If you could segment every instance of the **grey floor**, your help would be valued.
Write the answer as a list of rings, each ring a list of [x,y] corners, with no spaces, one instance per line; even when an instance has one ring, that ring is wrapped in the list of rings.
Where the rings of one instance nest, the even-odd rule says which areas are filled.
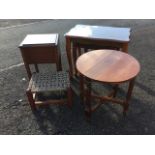
[[[90,134],[114,135],[118,134],[121,135],[132,134],[136,135],[143,134],[155,134],[155,59],[155,20],[49,20],[41,21],[31,24],[16,26],[25,22],[20,21],[17,25],[15,21],[3,26],[3,21],[0,20],[1,25],[0,32],[0,107],[0,134],[52,134],[83,135]],[[76,24],[105,25],[111,26],[130,27],[132,28],[131,39],[129,46],[129,53],[139,60],[141,67],[141,71],[136,81],[130,106],[127,117],[122,117],[122,108],[118,105],[109,104],[103,105],[95,112],[93,114],[91,123],[88,123],[85,119],[83,107],[80,103],[80,97],[74,94],[74,101],[72,109],[70,109],[66,106],[51,106],[47,108],[39,109],[38,114],[34,115],[29,106],[25,94],[25,90],[28,84],[26,72],[25,70],[18,46],[26,34],[35,33],[59,33],[61,46],[63,67],[64,69],[68,69],[68,67],[65,49],[65,41],[64,34]],[[94,89],[103,93],[107,90],[107,86],[94,84]],[[124,97],[126,90],[126,85],[121,85],[119,93],[119,97]],[[11,26],[16,25],[15,27],[6,28],[6,26]]]

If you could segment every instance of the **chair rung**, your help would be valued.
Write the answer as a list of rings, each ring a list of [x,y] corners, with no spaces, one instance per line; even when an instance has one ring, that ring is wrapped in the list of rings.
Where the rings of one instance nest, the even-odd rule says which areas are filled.
[[[67,102],[67,99],[63,99],[59,100],[54,100],[40,101],[35,101],[36,106],[37,105],[41,105],[52,104],[64,104],[64,102]]]

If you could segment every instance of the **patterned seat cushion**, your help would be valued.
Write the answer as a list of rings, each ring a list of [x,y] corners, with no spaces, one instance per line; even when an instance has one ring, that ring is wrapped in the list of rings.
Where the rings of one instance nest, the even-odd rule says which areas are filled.
[[[70,88],[70,82],[68,73],[64,71],[60,71],[55,73],[53,74],[54,73],[49,74],[51,73],[34,73],[31,78],[29,85],[29,87],[33,93],[40,92],[50,92],[65,91],[69,86]]]

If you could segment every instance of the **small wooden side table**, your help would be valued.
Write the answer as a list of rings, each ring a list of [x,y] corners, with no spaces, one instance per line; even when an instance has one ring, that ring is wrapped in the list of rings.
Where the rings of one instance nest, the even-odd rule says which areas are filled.
[[[71,76],[73,76],[75,72],[76,68],[75,64],[76,62],[74,59],[75,49],[77,48],[74,46],[78,44],[86,46],[93,50],[96,49],[97,46],[99,50],[100,49],[107,49],[107,47],[110,47],[110,49],[114,49],[116,48],[121,50],[122,51],[127,53],[128,51],[128,45],[130,41],[130,33],[131,29],[130,28],[118,27],[97,26],[93,25],[77,25],[71,29],[65,34],[66,42],[66,50],[69,64]]]
[[[135,79],[138,74],[140,70],[140,65],[138,61],[132,56],[128,54],[119,51],[109,50],[96,50],[84,54],[79,57],[76,63],[76,65],[77,69],[80,74],[81,78],[81,97],[84,98],[86,97],[86,103],[85,101],[86,108],[86,112],[87,116],[90,116],[93,111],[97,109],[100,105],[104,103],[104,101],[107,101],[119,104],[123,106],[123,113],[126,114],[129,105],[129,101],[131,97]],[[112,92],[106,96],[98,96],[94,94],[93,93],[91,89],[91,81],[96,81],[98,82],[111,84],[114,86]],[[116,98],[117,91],[118,89],[118,85],[125,82],[129,82],[129,85],[127,93],[125,100],[121,100]],[[101,102],[93,107],[91,105],[91,98],[95,98],[100,100]],[[85,83],[87,87],[87,89],[85,92],[84,85]]]
[[[54,64],[56,61],[56,66],[58,71],[62,70],[61,59],[60,49],[59,44],[59,35],[57,34],[28,34],[19,46],[27,72],[29,79],[31,78],[31,72],[27,64],[34,64],[37,72],[39,71],[38,68],[37,64],[42,63],[49,63],[53,62]]]

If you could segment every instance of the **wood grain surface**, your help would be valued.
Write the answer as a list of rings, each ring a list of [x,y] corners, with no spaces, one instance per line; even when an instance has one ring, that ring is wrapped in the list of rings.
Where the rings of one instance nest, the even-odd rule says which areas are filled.
[[[118,83],[127,81],[135,77],[136,77],[140,70],[140,65],[138,61],[132,56],[128,54],[119,51],[109,50],[95,50],[84,54],[79,57],[76,63],[77,70],[83,75],[93,80],[109,83]]]

